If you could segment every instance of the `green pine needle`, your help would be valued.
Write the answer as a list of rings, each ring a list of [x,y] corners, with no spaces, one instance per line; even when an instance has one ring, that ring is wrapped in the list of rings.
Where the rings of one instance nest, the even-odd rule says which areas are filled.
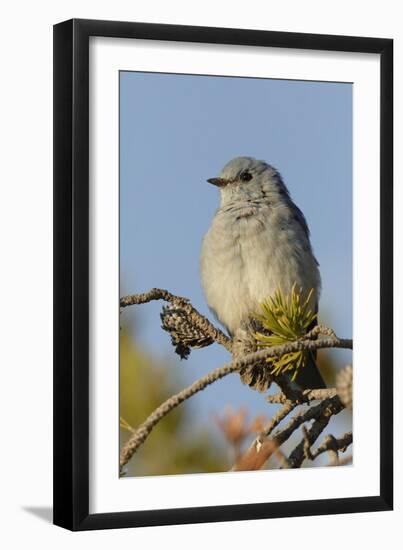
[[[256,314],[255,318],[262,324],[263,328],[268,334],[258,332],[254,335],[259,347],[269,347],[281,345],[292,342],[301,338],[306,334],[317,316],[308,306],[314,290],[312,288],[304,301],[302,295],[302,288],[297,292],[295,282],[289,295],[284,296],[279,289],[269,298],[260,305],[261,313]],[[280,357],[271,357],[266,360],[272,367],[271,374],[278,375],[294,370],[291,380],[294,380],[301,369],[307,365],[310,355],[309,351],[304,350],[285,354]]]

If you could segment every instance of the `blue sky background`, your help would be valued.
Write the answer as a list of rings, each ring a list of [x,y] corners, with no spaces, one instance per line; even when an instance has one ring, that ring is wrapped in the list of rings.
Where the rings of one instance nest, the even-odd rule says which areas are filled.
[[[323,288],[320,303],[320,317],[344,337],[352,337],[352,84],[241,78],[120,72],[120,254],[121,294],[142,292],[156,286],[189,298],[198,310],[212,319],[202,292],[199,275],[199,257],[201,241],[219,204],[219,190],[205,182],[207,178],[216,176],[227,161],[236,156],[246,155],[267,161],[279,170],[295,201],[307,218],[315,254],[320,264]],[[184,380],[190,382],[228,360],[228,354],[217,346],[193,351],[187,361],[177,361],[168,334],[160,329],[160,301],[123,312],[122,322],[130,321],[135,314],[135,337],[137,342],[156,356],[171,357],[174,363],[172,368],[180,370]],[[211,412],[221,412],[226,403],[246,406],[252,415],[271,412],[263,396],[241,384],[237,375],[231,375],[194,397],[190,402],[199,422],[211,424]],[[340,366],[352,360],[349,352],[335,351],[332,355]]]

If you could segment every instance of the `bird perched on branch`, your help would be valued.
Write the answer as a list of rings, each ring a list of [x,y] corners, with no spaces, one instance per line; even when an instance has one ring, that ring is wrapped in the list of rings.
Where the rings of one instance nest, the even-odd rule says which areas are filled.
[[[310,307],[317,312],[321,283],[319,269],[310,244],[309,231],[304,215],[291,199],[289,192],[277,170],[265,162],[249,157],[238,157],[227,163],[218,177],[206,180],[220,189],[221,199],[220,205],[203,240],[201,255],[201,276],[203,289],[210,309],[233,337],[246,326],[263,301],[274,295],[279,288],[284,294],[289,294],[296,285],[307,297],[312,288]],[[300,389],[326,387],[312,355],[311,359],[298,376],[296,381]]]

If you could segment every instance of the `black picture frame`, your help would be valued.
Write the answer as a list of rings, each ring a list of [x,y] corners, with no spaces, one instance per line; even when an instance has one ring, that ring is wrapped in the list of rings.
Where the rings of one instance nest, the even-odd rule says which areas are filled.
[[[54,523],[71,530],[83,530],[239,520],[391,510],[393,505],[393,200],[393,39],[369,38],[233,29],[73,19],[54,26]],[[380,492],[373,496],[335,499],[234,505],[93,514],[89,512],[89,205],[89,41],[92,36],[142,39],[351,52],[378,53],[381,57],[380,191],[381,203],[381,314],[380,443]]]

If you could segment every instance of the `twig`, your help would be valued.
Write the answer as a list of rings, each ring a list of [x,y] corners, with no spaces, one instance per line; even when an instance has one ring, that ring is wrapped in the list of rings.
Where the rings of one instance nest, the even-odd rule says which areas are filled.
[[[307,429],[304,424],[303,426],[302,424],[302,429],[304,445],[303,447],[304,453],[305,458],[312,460],[311,443],[309,439],[309,434]]]
[[[318,421],[312,433],[312,442],[317,430],[318,432],[317,436],[322,432],[318,430],[325,421],[322,417],[330,416],[339,412],[344,408],[338,396],[335,395],[306,410],[299,411],[289,422],[284,428],[278,430],[268,438],[265,433],[259,434],[238,462],[234,465],[233,470],[235,471],[247,469],[260,469],[271,455],[275,449],[280,447],[298,428],[306,422],[313,420]],[[304,441],[302,441],[301,450],[298,446],[290,456],[288,460],[290,467],[296,468],[300,458],[300,454],[302,451],[302,461],[304,457]]]
[[[199,329],[214,341],[224,346],[230,353],[232,350],[232,340],[216,327],[205,317],[201,314],[192,306],[187,298],[174,295],[168,291],[163,289],[154,288],[145,293],[126,296],[120,299],[120,307],[123,308],[133,305],[137,305],[156,300],[164,300],[180,308],[186,313],[193,325]]]
[[[157,408],[136,431],[122,449],[120,461],[121,465],[125,465],[138,448],[145,440],[155,425],[167,414],[181,403],[207,386],[226,375],[236,371],[245,366],[266,358],[274,356],[278,356],[298,350],[307,349],[313,350],[328,347],[345,347],[342,340],[331,338],[312,341],[305,341],[301,340],[251,353],[228,364],[218,368],[196,381],[190,386],[170,398]]]
[[[311,339],[313,339],[320,335],[320,334],[332,337],[336,337],[336,335],[333,329],[326,327],[323,325],[316,325],[311,331],[306,334],[304,338]]]
[[[349,445],[352,444],[353,438],[352,432],[347,432],[341,438],[335,439],[332,435],[331,437],[327,436],[324,441],[316,450],[311,452],[311,460],[315,459],[321,454],[331,449],[338,451],[345,452]]]
[[[298,406],[298,402],[289,400],[286,400],[283,405],[283,406],[272,418],[264,428],[261,433],[261,435],[268,437],[273,430],[277,426],[292,410]]]
[[[224,346],[228,351],[232,352],[232,340],[216,327],[205,317],[201,314],[190,304],[189,299],[175,295],[164,289],[153,288],[149,291],[144,293],[125,296],[120,299],[120,307],[123,308],[133,305],[137,305],[146,303],[156,300],[164,300],[172,304],[181,308],[189,317],[192,323],[210,337],[216,342]],[[284,345],[284,349],[283,354],[293,351],[312,350],[330,347],[352,349],[353,344],[351,339],[341,339],[336,336],[333,330],[320,325],[316,327],[302,339]],[[268,349],[275,352],[265,355],[266,350],[255,352],[256,360],[272,357],[279,353],[277,346]],[[328,336],[319,340],[312,340],[312,338],[318,336],[320,333]],[[320,346],[317,342],[321,342]]]
[[[190,386],[184,389],[175,395],[171,397],[156,409],[153,412],[139,428],[135,431],[133,435],[122,448],[120,454],[120,467],[122,468],[130,459],[136,451],[147,438],[156,424],[172,410],[189,398],[209,385],[236,370],[237,368],[236,364],[230,363],[214,370],[205,376],[196,381]]]
[[[340,339],[336,337],[330,337],[328,338],[322,338],[314,341],[301,339],[277,346],[270,347],[244,355],[246,356],[237,358],[234,363],[238,364],[239,368],[263,361],[268,358],[273,357],[279,357],[285,354],[297,351],[309,350],[313,351],[326,348],[337,348],[352,349],[352,340],[346,339]],[[309,390],[313,396],[315,391],[320,391],[325,392],[329,390]]]
[[[248,366],[262,362],[271,357],[280,357],[285,354],[297,351],[308,350],[314,351],[318,349],[329,348],[343,348],[352,349],[353,344],[351,339],[339,339],[332,330],[318,325],[302,339],[252,352],[240,357],[236,357],[232,362],[214,370],[167,400],[155,410],[151,414],[138,428],[123,447],[120,454],[120,464],[121,468],[127,463],[136,451],[147,438],[157,423],[173,409],[186,400],[209,385],[229,374]],[[335,389],[327,390],[307,390],[303,392],[297,392],[291,388],[288,379],[282,375],[274,379],[280,385],[282,392],[270,398],[271,402],[283,403],[285,406],[258,437],[244,456],[246,463],[261,464],[265,455],[270,456],[291,434],[298,426],[310,419],[318,419],[332,400],[343,408]],[[228,351],[232,351],[233,341],[213,325],[192,306],[187,298],[176,296],[166,290],[154,288],[145,293],[128,296],[121,298],[120,303],[121,308],[137,304],[142,304],[155,300],[164,300],[182,309],[187,315],[192,323],[213,340],[225,347]],[[289,425],[270,439],[266,437],[296,405],[315,399],[323,399],[327,398],[318,405],[295,416]],[[321,334],[326,334],[325,338],[316,338]],[[256,454],[260,454],[256,461]]]
[[[327,388],[325,389],[312,390],[308,389],[296,393],[295,401],[299,404],[304,403],[309,403],[312,401],[323,401],[323,399],[327,399],[336,395],[337,395],[337,388]],[[274,404],[279,403],[286,404],[289,400],[286,394],[282,391],[273,395],[268,395],[266,398],[266,402]]]
[[[344,408],[337,395],[332,398],[327,399],[312,407],[307,410],[303,410],[293,417],[289,423],[282,429],[276,432],[273,437],[279,445],[283,444],[297,428],[306,422],[318,419],[325,414],[336,414]]]
[[[314,443],[329,423],[331,417],[339,413],[344,407],[337,395],[335,397],[325,400],[315,407],[311,408],[308,412],[317,409],[317,412],[310,418],[315,418],[315,421],[307,433],[307,434],[297,446],[290,455],[288,459],[291,468],[299,468],[306,457],[306,439],[308,439],[310,447]]]
[[[324,389],[307,389],[297,393],[297,403],[308,403],[312,401],[318,400],[322,400],[333,397],[338,394],[336,388],[328,388]],[[288,397],[282,392],[272,395],[266,396],[266,401],[273,404],[283,404],[289,401]]]

